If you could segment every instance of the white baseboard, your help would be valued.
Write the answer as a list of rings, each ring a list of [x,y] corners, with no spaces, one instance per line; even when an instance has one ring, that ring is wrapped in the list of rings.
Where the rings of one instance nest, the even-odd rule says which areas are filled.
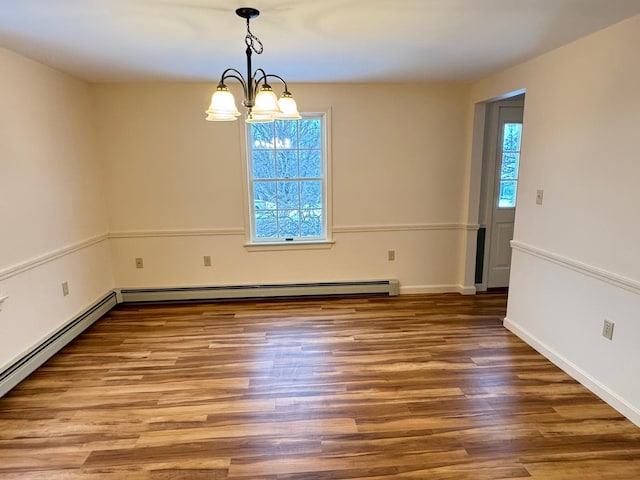
[[[459,288],[459,292],[463,295],[475,295],[477,292],[475,285],[466,286],[462,285],[459,285],[458,288]]]
[[[400,286],[400,295],[409,294],[427,294],[450,293],[461,293],[461,286],[457,285],[415,285],[411,286]]]
[[[476,290],[475,286],[451,285],[423,285],[400,287],[400,294],[427,294],[450,293],[459,293],[463,295],[476,295]]]
[[[86,329],[110,310],[116,306],[116,296],[114,292],[110,292],[106,296],[69,321],[10,364],[0,372],[0,398],[8,392]]]
[[[557,366],[607,403],[635,424],[640,427],[640,410],[629,404],[626,400],[615,393],[568,360],[553,349],[549,347],[512,320],[505,318],[504,323],[505,327]]]

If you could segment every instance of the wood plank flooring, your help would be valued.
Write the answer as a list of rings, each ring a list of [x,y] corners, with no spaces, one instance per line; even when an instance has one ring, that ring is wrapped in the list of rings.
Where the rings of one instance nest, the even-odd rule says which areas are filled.
[[[486,294],[473,297],[454,295],[416,295],[397,297],[362,297],[132,306],[117,307],[0,401],[0,479],[59,480],[125,479],[129,480],[244,479],[259,480],[348,479],[449,479],[640,480],[640,430],[502,327],[506,295]]]

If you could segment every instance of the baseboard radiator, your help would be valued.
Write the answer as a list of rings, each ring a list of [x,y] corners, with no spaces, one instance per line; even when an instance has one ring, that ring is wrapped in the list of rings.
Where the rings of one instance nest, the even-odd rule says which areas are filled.
[[[121,301],[126,303],[131,302],[193,301],[206,300],[241,299],[277,297],[316,296],[369,294],[385,294],[396,297],[399,293],[399,280],[392,280],[316,283],[294,284],[249,285],[233,286],[139,289],[120,289]]]
[[[0,398],[34,371],[96,321],[117,305],[116,292],[111,292],[95,304],[51,334],[17,360],[0,372]]]

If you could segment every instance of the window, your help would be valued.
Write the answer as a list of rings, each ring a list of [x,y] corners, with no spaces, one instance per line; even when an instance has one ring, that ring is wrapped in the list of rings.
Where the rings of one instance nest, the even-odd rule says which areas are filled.
[[[520,148],[521,142],[522,124],[518,123],[504,123],[502,147],[502,159],[500,171],[500,188],[498,202],[498,208],[514,208],[516,205],[516,197],[519,168]]]
[[[324,114],[303,114],[303,118],[295,121],[277,120],[271,123],[257,123],[247,124],[247,139],[248,173],[251,237],[252,243],[277,243],[301,241],[313,242],[327,241],[327,180],[326,123]]]

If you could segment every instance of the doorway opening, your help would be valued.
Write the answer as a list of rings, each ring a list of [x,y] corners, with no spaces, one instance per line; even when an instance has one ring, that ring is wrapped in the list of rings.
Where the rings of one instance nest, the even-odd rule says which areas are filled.
[[[477,238],[475,270],[475,283],[476,291],[499,291],[508,289],[511,263],[511,242],[513,238],[519,177],[519,167],[522,133],[523,127],[524,93],[509,98],[486,103],[485,114],[481,180],[478,219],[479,227]]]

